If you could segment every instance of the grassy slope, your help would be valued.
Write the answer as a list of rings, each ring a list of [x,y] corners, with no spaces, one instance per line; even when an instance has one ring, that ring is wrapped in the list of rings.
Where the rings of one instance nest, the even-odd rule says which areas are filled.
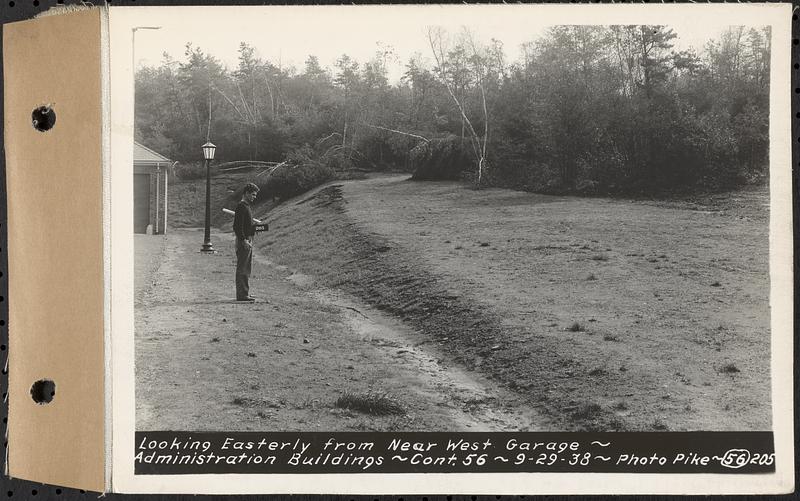
[[[378,182],[338,183],[285,204],[269,214],[273,230],[261,243],[271,258],[315,276],[411,323],[461,364],[500,381],[553,418],[559,429],[769,429],[769,350],[766,216],[763,191],[723,197],[724,204],[650,203],[537,196],[505,190],[475,192],[453,183]]]
[[[169,226],[179,228],[203,227],[205,215],[205,179],[183,180],[171,178],[169,188]],[[233,210],[238,203],[241,190],[246,183],[254,181],[254,174],[248,172],[244,173],[227,173],[214,176],[211,181],[211,205],[212,225],[227,231],[231,231],[232,216],[225,214],[220,210],[224,207]],[[263,208],[272,204],[262,205]]]

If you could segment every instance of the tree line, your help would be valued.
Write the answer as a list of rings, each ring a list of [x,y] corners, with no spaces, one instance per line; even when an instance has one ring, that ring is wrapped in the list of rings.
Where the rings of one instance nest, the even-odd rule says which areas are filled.
[[[249,160],[270,161],[304,158],[337,172],[353,169],[410,171],[419,179],[466,178],[481,186],[498,186],[552,193],[649,193],[699,189],[723,189],[764,180],[768,174],[768,154],[770,29],[730,26],[700,51],[675,49],[675,32],[667,26],[556,26],[522,47],[520,59],[509,61],[501,41],[480,42],[469,30],[450,34],[437,27],[427,31],[428,52],[399,61],[391,47],[379,45],[373,58],[361,63],[343,54],[332,68],[324,68],[313,54],[300,70],[260,59],[254,47],[241,43],[237,68],[227,69],[216,57],[189,43],[181,61],[166,56],[158,67],[142,67],[136,74],[136,139],[176,160],[189,164],[201,157],[200,146],[208,137],[217,144],[219,161]],[[389,66],[402,64],[404,72],[399,82],[389,82]]]

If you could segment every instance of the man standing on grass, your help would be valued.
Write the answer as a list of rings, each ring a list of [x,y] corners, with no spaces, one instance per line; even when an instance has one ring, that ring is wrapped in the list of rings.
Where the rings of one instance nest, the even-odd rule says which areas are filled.
[[[249,277],[251,272],[253,245],[253,238],[255,231],[250,205],[255,199],[260,188],[252,183],[248,183],[244,188],[242,198],[236,208],[233,225],[233,229],[236,236],[236,247],[237,263],[235,279],[236,283],[236,301],[254,302],[255,298],[249,295]]]

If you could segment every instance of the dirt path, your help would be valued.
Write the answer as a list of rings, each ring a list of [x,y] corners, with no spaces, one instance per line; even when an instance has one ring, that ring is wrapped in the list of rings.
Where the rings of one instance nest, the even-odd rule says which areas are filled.
[[[722,204],[661,203],[545,196],[499,189],[471,190],[452,182],[409,182],[406,176],[384,176],[362,181],[340,182],[290,202],[266,215],[274,228],[260,246],[281,262],[323,279],[328,287],[344,290],[410,325],[462,367],[496,381],[535,408],[546,411],[559,429],[729,430],[770,429],[770,356],[767,192],[763,190],[727,196]]]
[[[515,395],[481,376],[468,373],[444,361],[441,353],[408,325],[370,307],[351,296],[318,284],[312,277],[274,263],[257,251],[251,293],[266,299],[252,305],[232,302],[235,252],[230,234],[215,234],[216,255],[198,253],[203,231],[180,229],[164,237],[136,236],[136,379],[137,429],[142,430],[432,430],[514,430],[539,429],[543,421]],[[336,407],[335,401],[344,393],[388,394],[406,410],[404,415],[376,416]]]

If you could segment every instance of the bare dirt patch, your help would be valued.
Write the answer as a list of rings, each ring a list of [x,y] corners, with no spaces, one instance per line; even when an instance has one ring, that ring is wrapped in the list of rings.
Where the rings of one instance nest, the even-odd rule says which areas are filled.
[[[518,397],[495,383],[463,373],[442,360],[439,355],[416,344],[419,337],[411,328],[353,298],[315,284],[312,278],[257,255],[251,282],[253,293],[263,299],[253,305],[233,302],[234,251],[230,234],[213,233],[217,255],[201,255],[202,230],[172,229],[166,237],[137,235],[135,242],[136,289],[135,318],[137,430],[269,430],[298,431],[479,430],[492,431],[532,429],[538,426],[537,415],[520,405]],[[336,405],[347,396],[382,396],[403,412],[368,412],[369,407]]]

